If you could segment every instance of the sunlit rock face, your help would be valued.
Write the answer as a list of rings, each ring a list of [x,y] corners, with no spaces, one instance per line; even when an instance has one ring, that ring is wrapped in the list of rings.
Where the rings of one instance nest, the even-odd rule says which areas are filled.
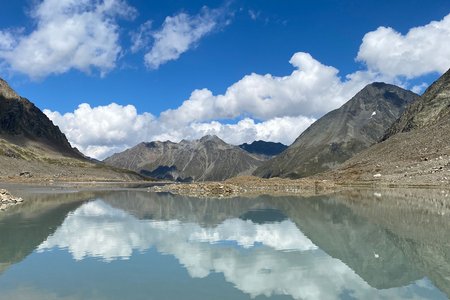
[[[105,262],[128,259],[154,248],[157,252],[174,256],[193,278],[203,278],[215,273],[223,274],[225,280],[231,283],[237,288],[253,297],[259,296],[288,295],[296,299],[339,299],[341,295],[348,294],[359,299],[391,299],[407,297],[411,286],[389,289],[380,291],[372,287],[342,261],[328,255],[320,249],[289,219],[267,223],[255,223],[249,219],[229,218],[216,225],[203,226],[195,222],[182,222],[178,220],[141,220],[127,212],[113,207],[103,200],[96,200],[85,204],[69,214],[61,226],[38,247],[38,252],[46,252],[56,248],[68,250],[76,261],[93,257]],[[425,289],[432,285],[426,280],[415,282]],[[368,253],[371,257],[375,253]]]

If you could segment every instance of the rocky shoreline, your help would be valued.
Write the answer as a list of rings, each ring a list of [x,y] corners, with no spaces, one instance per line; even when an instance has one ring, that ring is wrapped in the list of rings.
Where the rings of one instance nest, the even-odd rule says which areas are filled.
[[[23,199],[19,197],[15,197],[8,192],[8,191],[4,189],[0,189],[0,211],[4,211],[11,207],[22,203],[23,201]]]
[[[304,196],[331,193],[336,191],[340,188],[332,181],[324,180],[315,180],[306,178],[298,180],[284,179],[277,178],[269,179],[263,179],[251,176],[237,177],[221,182],[178,183],[159,186],[155,186],[148,188],[149,191],[156,192],[163,192],[201,198],[209,197],[216,198],[223,198],[241,196],[246,196],[266,194],[275,195],[291,195],[300,194]]]
[[[299,179],[290,179],[274,178],[266,179],[250,176],[241,176],[229,179],[225,181],[213,182],[175,183],[149,187],[147,191],[156,192],[166,192],[180,195],[203,198],[222,198],[242,196],[269,195],[294,195],[309,196],[322,194],[327,194],[355,188],[401,188],[405,189],[414,188],[437,189],[449,191],[450,187],[448,184],[439,182],[432,184],[426,181],[414,180],[402,182],[396,182],[389,180],[342,180],[337,180],[323,176],[318,176]]]

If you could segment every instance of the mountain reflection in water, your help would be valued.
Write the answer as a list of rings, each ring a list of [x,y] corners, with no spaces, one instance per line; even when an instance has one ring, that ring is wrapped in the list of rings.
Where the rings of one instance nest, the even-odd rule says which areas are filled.
[[[450,238],[446,234],[450,226],[447,215],[418,206],[410,205],[411,195],[399,193],[389,197],[373,197],[373,193],[363,192],[341,195],[305,198],[291,197],[263,197],[243,199],[197,199],[166,194],[156,194],[134,191],[99,192],[93,195],[71,194],[72,201],[63,201],[57,206],[53,201],[37,199],[0,217],[0,295],[0,299],[40,298],[95,299],[195,299],[213,297],[217,299],[247,299],[251,297],[281,297],[299,299],[446,299],[450,293]],[[95,285],[87,285],[88,270],[95,270]],[[142,284],[129,280],[118,281],[118,278],[134,278]],[[148,265],[136,264],[142,260],[154,262]],[[175,263],[160,263],[175,258]],[[168,286],[176,286],[175,290],[168,291]],[[71,275],[59,276],[69,270]],[[51,271],[46,269],[49,264],[53,265]]]

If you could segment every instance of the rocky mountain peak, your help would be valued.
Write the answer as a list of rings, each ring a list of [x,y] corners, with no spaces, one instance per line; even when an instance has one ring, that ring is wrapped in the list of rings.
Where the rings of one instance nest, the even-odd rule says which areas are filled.
[[[394,105],[398,107],[402,107],[409,103],[418,98],[418,95],[408,90],[403,89],[391,84],[389,84],[382,82],[374,82],[366,86],[351,99],[346,105],[356,104],[356,102],[360,102],[372,104],[378,100],[381,99]]]
[[[256,154],[260,155],[273,156],[277,155],[284,151],[287,147],[287,146],[281,143],[269,142],[258,140],[259,141],[254,141],[250,144],[246,143],[239,145],[240,148],[250,153]]]
[[[179,143],[167,142],[158,142],[144,143],[144,147],[138,145],[121,153],[117,153],[103,161],[106,163],[113,166],[132,170],[149,177],[182,181],[195,181],[222,180],[239,175],[249,175],[262,163],[263,159],[245,151],[238,147],[226,143],[215,135],[207,135],[198,140],[188,141],[184,140]]]
[[[393,85],[379,82],[375,82],[366,86],[351,99],[339,108],[328,113],[314,123],[298,137],[294,143],[278,156],[262,165],[254,174],[263,177],[291,177],[295,178],[308,176],[331,169],[380,140],[384,133],[403,112],[407,104],[416,100],[418,95]]]
[[[199,139],[199,141],[202,143],[208,142],[221,143],[225,143],[224,141],[217,136],[215,135],[206,135]]]
[[[6,81],[1,78],[0,79],[0,97],[7,99],[20,99],[20,97],[9,85]]]

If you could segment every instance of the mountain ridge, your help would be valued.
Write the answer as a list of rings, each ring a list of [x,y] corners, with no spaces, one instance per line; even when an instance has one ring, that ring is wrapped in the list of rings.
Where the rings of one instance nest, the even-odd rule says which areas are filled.
[[[448,88],[450,85],[450,70],[449,70],[441,76],[441,77],[428,87],[420,99],[422,101],[417,101],[408,105],[405,111],[389,129],[383,138],[385,140],[396,133],[403,132],[407,132],[418,128],[422,128],[433,124],[450,115],[450,92]]]
[[[149,177],[181,181],[200,181],[223,180],[234,176],[250,174],[256,167],[262,163],[262,158],[247,152],[237,146],[229,145],[216,136],[207,135],[200,139],[191,141],[183,140],[178,143],[169,141],[163,142],[157,141],[141,143],[120,153],[117,153],[105,159],[104,162],[109,165],[121,168],[132,170]]]
[[[281,143],[269,142],[261,140],[257,140],[259,141],[254,141],[251,143],[246,143],[239,145],[240,148],[250,153],[268,156],[268,157],[275,156],[286,150],[288,146]]]
[[[49,180],[68,181],[87,181],[91,180],[100,181],[126,181],[143,179],[139,175],[129,171],[116,169],[96,163],[71,146],[66,137],[40,109],[27,99],[20,96],[2,79],[0,81],[0,181],[40,181],[45,182]]]
[[[428,184],[433,185],[450,184],[450,146],[449,142],[450,130],[450,121],[448,117],[450,113],[450,69],[433,83],[417,101],[411,104],[388,131],[383,140],[353,157],[337,168],[322,175],[326,177],[341,181],[378,181],[403,184]]]
[[[347,160],[355,154],[367,148],[381,139],[385,132],[400,115],[408,103],[412,102],[418,98],[416,94],[393,85],[379,82],[374,82],[364,88],[339,108],[329,112],[306,129],[283,153],[265,163],[255,171],[254,175],[265,178],[272,177],[283,177],[294,178],[305,177],[328,170]]]
[[[0,78],[0,136],[6,140],[18,144],[25,144],[30,140],[40,142],[50,147],[54,150],[66,156],[78,158],[84,158],[84,155],[71,146],[65,135],[61,132],[58,126],[54,125],[52,121],[38,108],[29,100],[20,96],[9,86],[7,82]]]

